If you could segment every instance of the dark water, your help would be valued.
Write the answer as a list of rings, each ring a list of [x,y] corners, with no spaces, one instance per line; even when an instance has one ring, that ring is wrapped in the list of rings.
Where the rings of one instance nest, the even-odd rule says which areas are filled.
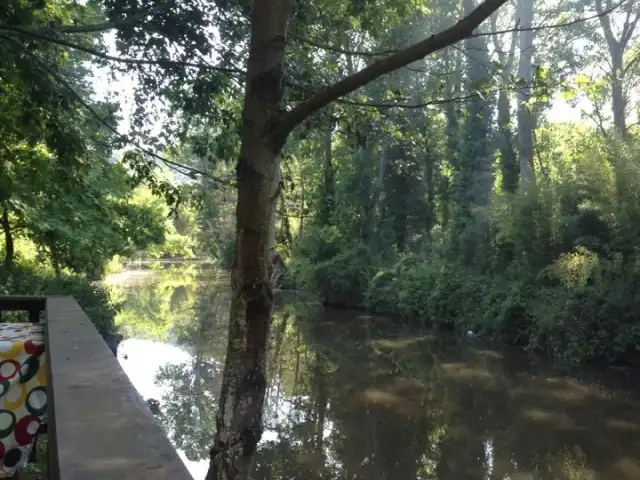
[[[256,461],[254,479],[615,479],[640,479],[640,386],[636,372],[619,369],[599,370],[558,370],[530,358],[519,350],[433,335],[399,324],[398,320],[369,317],[359,313],[318,309],[298,299],[282,300],[274,321],[269,361],[270,383],[265,414],[265,432]],[[190,268],[150,277],[114,289],[114,293],[128,304],[117,320],[128,339],[121,344],[119,360],[143,396],[160,401],[160,421],[196,479],[205,477],[207,452],[215,425],[215,405],[223,368],[228,301],[227,279]]]

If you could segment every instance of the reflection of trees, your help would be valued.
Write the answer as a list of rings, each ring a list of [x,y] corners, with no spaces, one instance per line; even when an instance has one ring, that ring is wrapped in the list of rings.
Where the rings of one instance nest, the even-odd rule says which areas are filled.
[[[156,377],[156,381],[163,389],[161,422],[176,447],[183,450],[188,459],[193,461],[206,459],[215,427],[216,402],[220,390],[226,338],[223,333],[226,320],[225,314],[228,309],[228,297],[226,289],[220,287],[220,282],[208,280],[201,278],[195,293],[196,300],[190,315],[181,317],[174,322],[171,329],[176,342],[191,352],[193,360],[187,364],[169,364],[162,367]]]
[[[468,344],[431,338],[388,321],[357,321],[354,315],[331,311],[331,322],[289,318],[283,334],[275,324],[274,339],[284,336],[273,346],[275,382],[270,391],[265,417],[277,425],[278,437],[260,445],[255,478],[282,478],[453,479],[510,478],[519,473],[542,479],[587,479],[593,470],[611,478],[632,478],[615,466],[615,458],[638,458],[638,444],[629,441],[629,431],[640,430],[640,414],[637,403],[626,400],[628,406],[603,394],[599,387],[532,366],[518,353],[470,348]],[[617,428],[610,419],[620,418]]]
[[[187,458],[193,461],[205,459],[211,443],[212,430],[215,426],[215,416],[216,390],[219,386],[215,380],[220,373],[211,365],[199,359],[194,361],[194,365],[182,364],[169,364],[162,367],[157,374],[156,380],[166,391],[162,398],[162,415],[159,419],[176,448],[183,450]]]
[[[386,333],[360,327],[338,317],[335,322],[344,326],[336,331],[325,326],[315,326],[306,333],[323,356],[337,366],[328,378],[331,402],[329,416],[334,426],[334,432],[328,440],[344,478],[363,478],[382,479],[415,478],[419,461],[425,449],[429,431],[429,419],[422,407],[423,397],[411,380],[402,378],[405,373],[401,371],[403,359],[394,354],[374,347],[377,335]],[[426,375],[431,369],[427,354],[421,359],[415,359],[421,366],[421,372]]]
[[[351,312],[309,312],[301,306],[283,305],[275,313],[268,361],[269,383],[264,418],[266,432],[255,460],[254,479],[302,478],[311,480],[368,478],[372,480],[413,478],[422,479],[459,479],[509,478],[519,474],[542,479],[585,479],[592,470],[607,478],[638,478],[616,470],[615,459],[637,459],[640,448],[631,435],[640,430],[640,407],[624,390],[627,384],[610,386],[619,398],[594,385],[612,381],[609,376],[582,381],[532,366],[519,354],[474,348],[402,326],[400,321],[368,321]],[[163,335],[192,354],[189,363],[163,366],[156,377],[164,391],[161,420],[174,444],[193,460],[206,459],[215,427],[215,409],[226,344],[226,328],[229,299],[227,277],[212,279],[210,272],[188,278],[166,278],[164,286],[155,284],[132,292],[124,310],[131,309],[124,323],[140,332],[164,331]]]
[[[197,268],[171,268],[166,270],[161,270],[150,273],[148,278],[131,284],[112,284],[108,286],[111,299],[116,303],[122,305],[122,309],[116,317],[115,323],[126,336],[145,339],[165,341],[170,329],[174,324],[192,316],[193,307],[197,285],[202,274]]]

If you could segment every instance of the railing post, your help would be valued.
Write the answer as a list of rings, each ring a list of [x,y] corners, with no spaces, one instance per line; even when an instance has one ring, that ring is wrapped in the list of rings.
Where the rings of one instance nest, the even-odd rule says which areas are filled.
[[[40,323],[40,312],[44,312],[46,302],[44,297],[34,296],[19,295],[17,296],[0,296],[0,321],[2,321],[3,313],[5,311],[20,311],[27,312],[29,321],[31,323]]]

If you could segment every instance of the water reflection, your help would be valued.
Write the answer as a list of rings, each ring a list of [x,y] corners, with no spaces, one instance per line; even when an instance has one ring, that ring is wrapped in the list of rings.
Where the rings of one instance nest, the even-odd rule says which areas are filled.
[[[635,373],[612,369],[602,372],[591,370],[557,371],[514,350],[434,336],[402,325],[399,320],[367,317],[357,313],[331,310],[320,311],[300,302],[281,302],[274,319],[268,368],[270,379],[264,418],[266,431],[256,456],[254,479],[592,479],[640,479],[640,400]],[[215,404],[220,385],[226,342],[226,317],[229,298],[226,276],[197,271],[190,276],[178,271],[155,275],[151,281],[113,288],[127,304],[117,321],[129,338],[121,344],[120,361],[144,397],[155,396],[160,404],[159,420],[196,479],[204,477],[208,449],[215,426]],[[135,360],[148,355],[156,356],[153,361]]]

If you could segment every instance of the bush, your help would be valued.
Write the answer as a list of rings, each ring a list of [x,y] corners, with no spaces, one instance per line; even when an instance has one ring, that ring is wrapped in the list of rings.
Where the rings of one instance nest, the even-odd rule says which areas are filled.
[[[594,269],[586,281],[578,283],[564,283],[554,288],[540,289],[533,304],[535,328],[531,336],[531,345],[548,351],[556,357],[572,362],[585,359],[608,362],[637,362],[640,358],[640,324],[638,316],[640,309],[640,299],[637,294],[637,287],[640,283],[640,272],[637,267],[624,271],[620,263],[615,261],[602,262]]]
[[[312,228],[300,242],[294,260],[289,267],[297,288],[310,290],[318,293],[326,304],[339,305],[350,307],[360,306],[364,298],[363,295],[372,277],[374,261],[369,248],[361,242],[349,242],[339,234],[335,227]]]
[[[65,274],[59,279],[49,270],[34,263],[17,263],[11,272],[1,271],[0,276],[0,294],[23,295],[72,295],[103,337],[115,330],[114,323],[114,318],[117,312],[117,307],[110,302],[107,291],[103,288],[89,282],[82,277]]]

